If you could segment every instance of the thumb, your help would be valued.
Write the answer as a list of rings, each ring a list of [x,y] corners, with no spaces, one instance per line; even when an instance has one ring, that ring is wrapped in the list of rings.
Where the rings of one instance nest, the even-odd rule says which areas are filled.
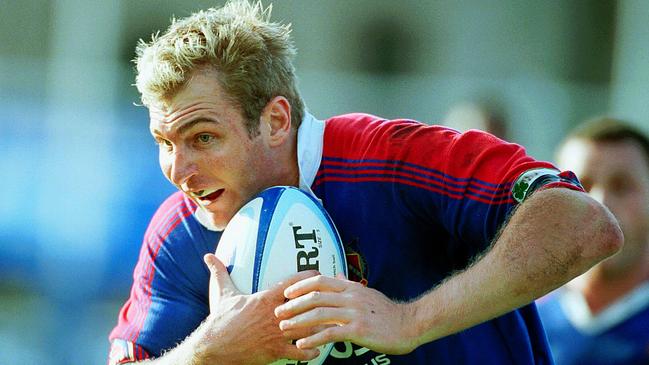
[[[212,307],[213,303],[219,302],[225,298],[241,294],[234,284],[224,265],[214,254],[209,253],[204,256],[204,261],[210,272],[209,295],[210,307]]]

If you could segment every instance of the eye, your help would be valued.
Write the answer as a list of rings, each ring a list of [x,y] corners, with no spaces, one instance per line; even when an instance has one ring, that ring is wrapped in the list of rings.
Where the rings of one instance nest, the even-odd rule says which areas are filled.
[[[169,151],[171,151],[173,147],[172,143],[170,141],[160,138],[155,138],[155,142],[159,147],[160,148],[164,148]]]
[[[213,135],[204,133],[196,136],[196,140],[198,143],[203,145],[210,144],[215,138]]]
[[[615,193],[619,195],[625,194],[632,190],[633,184],[632,186],[631,178],[627,177],[622,177],[618,176],[612,179],[611,179],[609,187]]]

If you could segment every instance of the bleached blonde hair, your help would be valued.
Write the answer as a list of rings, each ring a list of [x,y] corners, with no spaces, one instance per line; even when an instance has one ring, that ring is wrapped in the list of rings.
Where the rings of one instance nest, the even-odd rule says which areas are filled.
[[[251,136],[258,131],[260,114],[267,103],[276,96],[285,96],[291,105],[291,119],[293,127],[298,128],[304,114],[304,104],[297,89],[295,71],[293,64],[296,50],[290,36],[290,24],[281,24],[270,21],[272,5],[264,8],[261,2],[250,3],[246,0],[231,0],[222,7],[199,11],[188,17],[178,20],[174,19],[164,34],[154,33],[150,42],[140,41],[136,49],[136,86],[141,95],[142,103],[146,106],[166,101],[184,86],[193,71],[206,66],[214,68],[217,72],[220,84],[228,95],[241,109]]]

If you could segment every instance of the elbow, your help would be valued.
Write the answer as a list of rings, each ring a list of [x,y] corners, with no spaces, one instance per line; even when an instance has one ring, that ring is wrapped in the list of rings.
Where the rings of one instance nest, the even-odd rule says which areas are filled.
[[[607,208],[598,202],[591,200],[589,204],[590,215],[589,224],[586,224],[591,233],[584,236],[590,238],[585,240],[585,251],[586,255],[592,258],[596,263],[620,251],[624,242],[624,237],[617,220]]]

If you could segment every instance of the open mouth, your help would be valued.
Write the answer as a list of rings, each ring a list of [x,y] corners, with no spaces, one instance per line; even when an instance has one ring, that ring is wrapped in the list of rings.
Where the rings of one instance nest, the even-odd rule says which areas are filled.
[[[189,194],[198,201],[201,205],[206,205],[212,202],[220,197],[224,191],[224,189],[211,189],[207,190],[202,190],[195,192],[190,192]]]

